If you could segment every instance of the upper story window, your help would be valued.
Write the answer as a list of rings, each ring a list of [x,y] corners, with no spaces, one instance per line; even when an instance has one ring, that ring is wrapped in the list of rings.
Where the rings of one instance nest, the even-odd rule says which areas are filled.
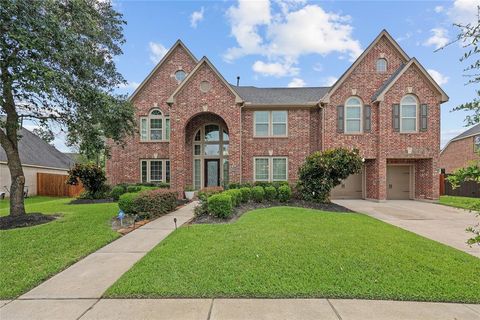
[[[379,58],[376,62],[376,70],[378,73],[382,73],[387,72],[387,60],[383,58]]]
[[[417,128],[418,102],[416,97],[412,95],[407,95],[402,98],[400,105],[400,132],[406,132],[404,133],[412,132],[416,132]]]
[[[141,141],[170,141],[170,119],[168,116],[164,116],[160,109],[152,109],[150,112],[148,117],[140,117],[140,135]]]
[[[362,108],[363,104],[359,97],[350,97],[345,104],[345,133],[362,133]]]
[[[480,152],[480,135],[476,135],[478,136],[474,136],[474,152]]]
[[[254,111],[254,137],[287,137],[288,115],[288,111]]]
[[[177,70],[175,73],[175,79],[179,82],[183,81],[184,80],[186,76],[186,72],[182,70]]]

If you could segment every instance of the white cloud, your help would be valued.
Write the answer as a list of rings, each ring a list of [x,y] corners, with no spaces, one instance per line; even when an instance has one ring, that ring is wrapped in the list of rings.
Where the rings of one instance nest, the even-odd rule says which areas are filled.
[[[441,86],[447,83],[449,79],[449,77],[443,75],[439,72],[433,69],[428,69],[427,71],[437,83],[437,84]]]
[[[324,78],[321,84],[323,86],[328,86],[328,87],[333,85],[338,79],[338,78],[333,76],[329,76],[329,77]]]
[[[444,7],[439,5],[440,6],[435,6],[434,10],[436,13],[440,13],[444,11]]]
[[[453,138],[462,133],[468,129],[468,128],[463,127],[465,128],[461,128],[444,130],[441,133],[441,148],[443,148],[446,144],[449,141]]]
[[[281,63],[275,62],[270,63],[261,61],[257,61],[253,64],[252,68],[255,72],[265,76],[273,76],[278,77],[289,76],[298,74],[299,69],[290,65]]]
[[[288,83],[288,87],[303,87],[307,84],[306,83],[303,79],[299,78],[294,78]]]
[[[133,81],[129,81],[125,84],[123,84],[119,86],[119,88],[124,89],[131,89],[135,90],[140,84],[141,83]]]
[[[281,0],[271,1],[267,0],[257,1],[239,0],[237,5],[231,6],[228,10],[227,14],[231,27],[231,34],[236,40],[237,46],[228,49],[224,56],[225,60],[230,61],[246,55],[260,55],[265,57],[272,63],[278,63],[286,65],[296,65],[300,56],[310,54],[326,55],[336,52],[354,59],[360,55],[362,51],[358,40],[353,39],[352,34],[351,18],[348,16],[326,11],[318,5],[305,5],[305,0]]]
[[[168,51],[168,49],[166,47],[159,43],[153,42],[149,42],[150,56],[150,60],[155,64],[157,64],[165,55]]]
[[[191,14],[190,19],[190,24],[192,28],[196,28],[199,22],[201,22],[204,18],[204,7],[200,7],[202,8],[198,11],[195,11]]]
[[[455,0],[452,7],[448,9],[448,14],[452,22],[457,23],[463,24],[474,23],[477,21],[477,7],[480,6],[480,0]]]
[[[435,28],[431,29],[432,36],[425,41],[424,44],[426,46],[432,46],[432,45],[437,49],[441,48],[449,43],[448,32],[446,29],[442,28]]]

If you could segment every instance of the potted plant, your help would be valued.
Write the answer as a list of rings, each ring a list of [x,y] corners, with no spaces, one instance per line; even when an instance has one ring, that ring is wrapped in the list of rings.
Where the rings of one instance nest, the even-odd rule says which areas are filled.
[[[187,200],[192,200],[194,196],[194,189],[191,185],[187,185],[185,188],[185,196]]]

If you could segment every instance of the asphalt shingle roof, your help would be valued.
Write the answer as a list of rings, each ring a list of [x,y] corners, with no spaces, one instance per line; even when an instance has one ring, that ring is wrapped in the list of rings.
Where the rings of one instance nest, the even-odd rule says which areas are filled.
[[[19,151],[22,164],[26,164],[36,166],[40,166],[65,169],[70,169],[74,162],[69,157],[62,153],[54,147],[50,145],[34,134],[26,129],[22,128],[20,133],[21,137],[19,144]],[[7,162],[7,157],[4,149],[0,146],[0,162]]]
[[[298,105],[317,102],[327,93],[330,87],[313,87],[291,88],[260,88],[252,86],[236,86],[232,85],[232,87],[244,101],[254,104],[287,104]]]
[[[405,67],[407,65],[402,63],[397,69],[382,85],[374,94],[372,97],[372,101],[375,101],[377,98],[385,89],[395,78]]]
[[[473,135],[480,134],[480,124],[478,124],[460,134],[452,139],[451,141],[458,140],[468,137]]]

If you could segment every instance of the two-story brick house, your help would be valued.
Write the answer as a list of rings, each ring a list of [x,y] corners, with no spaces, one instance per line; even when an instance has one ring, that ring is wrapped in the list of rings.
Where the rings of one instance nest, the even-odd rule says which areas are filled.
[[[296,181],[298,169],[307,155],[315,151],[338,147],[359,148],[365,163],[363,173],[351,177],[333,191],[333,197],[379,199],[438,198],[438,160],[440,137],[440,104],[448,100],[447,96],[415,58],[410,58],[386,31],[382,31],[370,45],[332,87],[288,88],[260,88],[249,86],[235,86],[228,83],[206,57],[198,61],[181,41],[177,42],[130,97],[135,107],[139,125],[138,133],[131,137],[121,146],[112,145],[111,157],[107,162],[107,175],[110,183],[164,181],[180,192],[189,184],[196,189],[231,182],[271,181],[280,180]]]

